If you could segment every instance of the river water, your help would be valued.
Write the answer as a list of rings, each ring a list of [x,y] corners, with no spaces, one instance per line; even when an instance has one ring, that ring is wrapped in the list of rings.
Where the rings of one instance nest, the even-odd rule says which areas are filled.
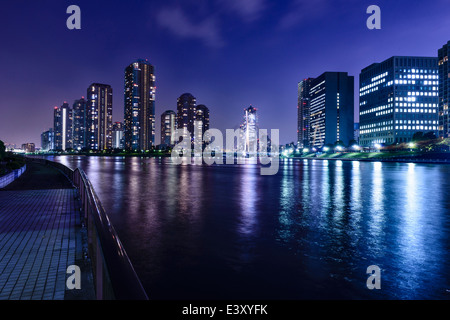
[[[258,165],[172,165],[170,158],[60,156],[50,158],[73,168],[80,167],[86,172],[102,202],[150,298],[158,300],[183,299],[400,299],[450,299],[450,165],[314,160],[281,160],[278,174],[271,176],[262,176]],[[381,289],[369,290],[366,284],[368,277],[367,268],[373,264],[380,268]]]

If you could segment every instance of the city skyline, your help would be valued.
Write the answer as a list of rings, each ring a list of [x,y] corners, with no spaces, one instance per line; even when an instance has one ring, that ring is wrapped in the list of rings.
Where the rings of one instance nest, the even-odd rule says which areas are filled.
[[[108,83],[118,93],[123,87],[123,67],[126,62],[146,57],[155,67],[157,75],[156,116],[169,109],[175,109],[176,97],[183,92],[191,92],[205,104],[214,115],[210,127],[219,129],[234,128],[238,123],[240,110],[247,105],[257,106],[261,111],[260,124],[262,128],[280,128],[280,144],[296,141],[296,85],[306,75],[316,75],[326,71],[346,71],[357,79],[362,68],[395,55],[436,56],[437,50],[447,42],[449,22],[442,18],[446,13],[439,1],[411,6],[402,0],[394,4],[384,1],[379,2],[382,12],[382,30],[368,30],[365,24],[368,15],[364,12],[370,2],[356,2],[353,7],[339,8],[325,1],[318,3],[316,9],[304,1],[292,1],[284,5],[261,0],[252,2],[256,7],[245,9],[218,1],[211,5],[191,3],[156,3],[150,19],[144,17],[149,7],[141,4],[132,25],[137,30],[130,45],[124,46],[124,35],[129,29],[125,24],[131,20],[122,14],[130,5],[120,3],[105,15],[101,13],[101,4],[93,4],[83,1],[77,3],[82,11],[82,30],[68,30],[65,26],[67,4],[48,5],[43,16],[34,14],[43,11],[39,4],[27,4],[23,19],[19,24],[11,19],[21,8],[20,2],[7,5],[8,16],[2,22],[11,32],[2,35],[3,43],[10,48],[0,54],[5,86],[0,89],[5,98],[1,106],[0,133],[5,142],[20,145],[26,142],[35,142],[38,146],[40,134],[51,127],[51,108],[63,101],[72,102],[80,98],[88,84],[93,82]],[[113,28],[104,41],[99,39],[92,52],[80,55],[77,51],[63,53],[60,48],[87,43],[96,39],[107,28]],[[114,95],[113,121],[122,121],[123,111],[121,94]],[[27,72],[12,72],[32,51],[33,65]],[[303,41],[310,41],[319,37],[324,44],[299,52]],[[184,24],[198,27],[198,34],[190,33],[183,34],[177,26]],[[218,21],[221,25],[210,29],[218,32],[207,35],[208,21]],[[358,120],[359,109],[356,89],[354,121]],[[395,26],[402,26],[401,33],[391,33]],[[31,115],[25,119],[16,116],[25,112]],[[96,19],[105,23],[105,27],[97,27]],[[42,75],[40,81],[33,79],[32,74]],[[17,37],[23,39],[26,45],[16,42]],[[326,26],[319,25],[323,19],[328,20]],[[136,41],[145,34],[148,40]],[[20,132],[13,132],[16,127],[24,127]],[[437,27],[429,21],[441,21]],[[160,128],[158,115],[155,128]],[[226,28],[232,22],[236,22],[234,27]],[[265,88],[264,83],[270,83],[269,90]],[[159,141],[159,129],[154,140]],[[310,32],[300,34],[306,27]],[[22,95],[16,90],[25,90]]]

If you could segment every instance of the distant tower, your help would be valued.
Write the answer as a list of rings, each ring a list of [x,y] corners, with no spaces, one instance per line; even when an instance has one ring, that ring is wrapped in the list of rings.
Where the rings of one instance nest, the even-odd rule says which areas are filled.
[[[161,114],[161,145],[169,146],[173,146],[175,143],[175,136],[174,136],[176,128],[176,114],[173,110],[168,110]]]
[[[244,142],[245,140],[245,151],[249,153],[257,153],[258,143],[257,136],[258,124],[257,109],[252,106],[244,110],[244,119],[241,126]]]
[[[124,123],[125,149],[131,151],[143,151],[150,150],[155,144],[155,90],[156,92],[155,82],[154,67],[146,60],[140,59],[126,67],[125,71],[124,110]]]

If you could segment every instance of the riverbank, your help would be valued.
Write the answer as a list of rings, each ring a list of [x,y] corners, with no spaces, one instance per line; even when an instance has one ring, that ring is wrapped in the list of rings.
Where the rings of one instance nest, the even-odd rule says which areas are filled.
[[[295,159],[305,159],[328,160],[356,161],[381,162],[424,163],[446,164],[450,164],[450,153],[420,153],[412,151],[412,152],[404,151],[406,152],[398,152],[394,153],[386,152],[368,152],[332,153],[316,154],[312,153],[297,157],[291,157]]]

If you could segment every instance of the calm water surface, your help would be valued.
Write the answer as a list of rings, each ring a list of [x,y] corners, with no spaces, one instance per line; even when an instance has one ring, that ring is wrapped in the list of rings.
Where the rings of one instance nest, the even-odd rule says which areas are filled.
[[[217,166],[172,165],[168,158],[62,157],[53,158],[73,168],[80,167],[86,172],[112,221],[151,299],[450,299],[450,165],[441,165],[305,160],[288,160],[281,162],[278,175],[261,177],[259,165],[227,165]],[[377,264],[381,269],[381,290],[368,290],[366,268]]]

